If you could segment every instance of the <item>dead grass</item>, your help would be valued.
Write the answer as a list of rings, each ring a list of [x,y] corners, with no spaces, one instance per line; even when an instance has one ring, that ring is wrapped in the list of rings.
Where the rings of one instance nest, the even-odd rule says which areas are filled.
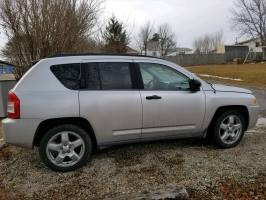
[[[194,73],[199,74],[204,74],[230,78],[235,79],[240,79],[244,80],[242,82],[236,81],[228,81],[217,79],[218,81],[237,84],[244,85],[246,85],[258,87],[266,87],[266,64],[248,64],[242,65],[232,64],[229,64],[225,65],[215,65],[199,66],[187,67],[188,70]],[[207,78],[201,77],[205,80]],[[210,80],[209,77],[208,80]]]

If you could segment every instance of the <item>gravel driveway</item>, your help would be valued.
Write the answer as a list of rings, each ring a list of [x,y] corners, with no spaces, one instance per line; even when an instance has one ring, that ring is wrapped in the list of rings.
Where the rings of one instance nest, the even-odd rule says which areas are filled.
[[[248,88],[252,90],[257,99],[260,106],[260,112],[261,116],[265,116],[266,118],[266,89],[250,88]]]
[[[177,141],[130,145],[107,149],[96,154],[87,166],[77,171],[69,173],[55,173],[46,168],[40,161],[37,150],[33,151],[9,146],[0,151],[0,199],[52,199],[59,198],[70,199],[74,198],[81,199],[91,199],[114,198],[118,196],[139,192],[152,190],[169,185],[184,186],[188,191],[192,199],[209,199],[238,198],[249,199],[253,198],[266,199],[266,147],[265,143],[266,139],[265,128],[261,127],[257,127],[256,129],[246,134],[244,140],[238,147],[227,150],[220,150],[200,140],[181,140]]]
[[[10,146],[6,147],[0,151],[0,199],[75,199],[102,199],[107,198],[114,199],[118,196],[127,199],[127,195],[134,193],[153,190],[164,187],[177,186],[185,187],[190,195],[191,199],[266,199],[266,131],[265,122],[261,119],[261,125],[257,126],[254,130],[248,132],[239,146],[235,148],[225,150],[217,149],[203,140],[185,140],[129,145],[111,148],[101,151],[94,155],[89,164],[85,167],[77,171],[68,173],[60,173],[52,172],[43,165],[39,158],[37,148],[33,151]]]

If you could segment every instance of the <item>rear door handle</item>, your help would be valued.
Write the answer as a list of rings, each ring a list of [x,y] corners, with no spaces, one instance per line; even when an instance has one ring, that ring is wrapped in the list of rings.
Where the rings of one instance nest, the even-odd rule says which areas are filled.
[[[152,96],[147,96],[146,99],[149,100],[158,100],[163,98],[160,96],[154,95]]]

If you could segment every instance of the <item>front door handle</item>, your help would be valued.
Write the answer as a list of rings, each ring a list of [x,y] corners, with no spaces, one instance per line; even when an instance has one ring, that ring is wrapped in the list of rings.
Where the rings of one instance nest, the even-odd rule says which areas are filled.
[[[154,95],[152,96],[147,96],[146,99],[149,100],[158,100],[163,98],[160,96]]]

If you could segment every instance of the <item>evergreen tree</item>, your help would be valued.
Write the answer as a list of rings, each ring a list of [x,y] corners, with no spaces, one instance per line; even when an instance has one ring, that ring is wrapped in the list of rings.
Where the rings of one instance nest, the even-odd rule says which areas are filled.
[[[104,50],[108,52],[117,53],[126,53],[127,51],[127,46],[129,42],[129,40],[127,32],[124,27],[122,23],[121,23],[113,16],[109,21],[107,26],[103,35],[103,38],[105,42]]]

